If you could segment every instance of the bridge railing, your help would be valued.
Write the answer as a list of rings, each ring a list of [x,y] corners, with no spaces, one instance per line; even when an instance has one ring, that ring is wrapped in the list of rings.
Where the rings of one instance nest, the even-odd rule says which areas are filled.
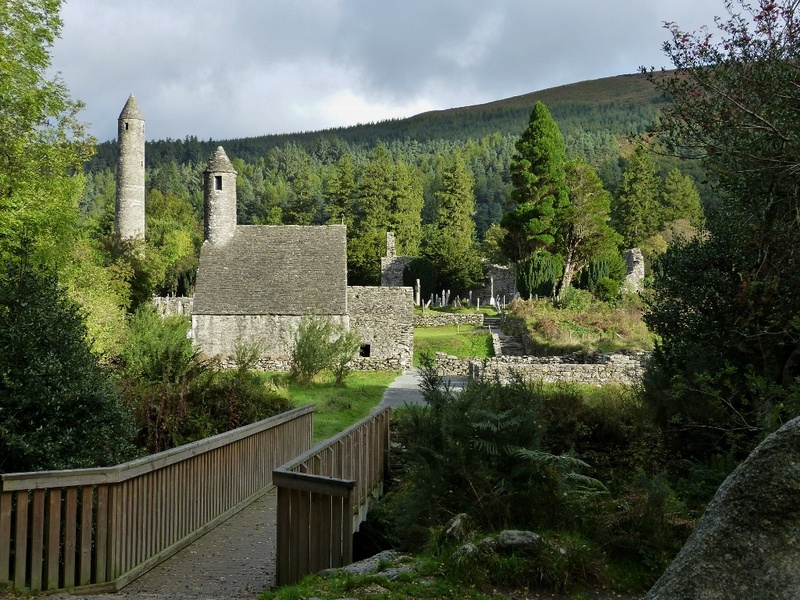
[[[273,480],[278,492],[277,563],[276,579],[279,586],[294,583],[305,574],[329,568],[344,566],[352,562],[352,542],[353,534],[367,515],[370,499],[382,493],[384,478],[387,472],[390,435],[390,409],[387,408],[364,419],[338,435],[317,445],[304,454],[275,470]]]
[[[273,469],[312,446],[313,406],[305,406],[238,429],[114,467],[61,471],[7,474],[0,476],[0,585],[32,590],[78,589],[89,592],[115,591],[184,547],[271,489]]]

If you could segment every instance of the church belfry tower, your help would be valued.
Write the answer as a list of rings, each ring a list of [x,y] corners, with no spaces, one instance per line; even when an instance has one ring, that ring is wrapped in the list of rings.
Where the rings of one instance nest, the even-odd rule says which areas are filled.
[[[118,118],[118,152],[115,213],[115,229],[120,238],[124,240],[136,239],[145,240],[145,143],[144,120],[135,99],[131,94]]]
[[[237,224],[236,179],[237,174],[223,148],[219,145],[204,172],[204,196],[205,224],[204,239],[214,245],[224,245],[235,233]]]

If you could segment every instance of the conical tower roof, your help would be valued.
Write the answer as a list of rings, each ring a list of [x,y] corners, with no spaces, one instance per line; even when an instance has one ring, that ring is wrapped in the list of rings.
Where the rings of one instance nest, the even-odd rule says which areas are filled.
[[[236,173],[222,146],[219,146],[209,162],[207,167],[204,172],[208,173],[217,172]]]
[[[143,116],[141,114],[137,103],[135,98],[133,94],[131,94],[128,99],[120,114],[119,119],[134,119],[143,120]]]

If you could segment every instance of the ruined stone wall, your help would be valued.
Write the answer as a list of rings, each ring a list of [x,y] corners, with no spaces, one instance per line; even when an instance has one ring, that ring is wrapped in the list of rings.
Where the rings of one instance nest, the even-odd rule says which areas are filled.
[[[413,261],[414,257],[398,257],[387,257],[381,258],[381,286],[403,286],[403,274],[405,267]]]
[[[303,316],[287,315],[192,315],[192,331],[196,342],[207,356],[231,357],[234,353],[238,342],[248,344],[256,342],[261,344],[265,360],[281,362],[289,360],[293,343],[293,339]],[[347,327],[349,322],[347,315],[331,316],[334,321]]]
[[[404,370],[412,367],[413,349],[413,292],[411,287],[374,287],[355,286],[347,288],[350,326],[360,334],[364,349],[369,346],[369,356],[361,356],[356,361],[355,368],[374,370]]]
[[[463,325],[479,327],[483,325],[484,319],[483,313],[442,313],[431,311],[427,311],[422,314],[413,314],[413,323],[414,327],[429,327],[440,326]]]
[[[505,295],[506,303],[510,303],[516,295],[517,291],[516,286],[516,268],[493,264],[489,264],[484,267],[484,287],[477,291],[477,297],[479,297],[482,305],[486,305],[489,301],[492,291],[492,277],[494,282],[493,289],[495,298],[499,298],[500,302]]]
[[[575,383],[600,386],[611,383],[633,385],[641,381],[648,357],[648,353],[618,354],[604,354],[592,356],[576,355],[557,357],[519,357],[507,356],[484,359],[461,359],[438,352],[436,357],[437,371],[440,376],[467,376],[478,379],[498,379],[503,382],[508,382],[516,372],[526,380],[535,380],[550,383]]]
[[[187,316],[191,317],[193,310],[193,297],[182,297],[170,296],[168,297],[153,297],[152,301],[158,313],[163,317],[176,315]]]

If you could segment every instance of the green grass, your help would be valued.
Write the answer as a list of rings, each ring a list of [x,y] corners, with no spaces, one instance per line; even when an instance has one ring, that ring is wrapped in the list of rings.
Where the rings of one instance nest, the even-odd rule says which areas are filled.
[[[491,334],[481,328],[476,328],[469,326],[457,326],[426,327],[419,327],[414,329],[414,365],[419,367],[419,357],[421,353],[430,353],[441,352],[461,358],[484,358],[493,356]]]
[[[289,381],[287,374],[270,374],[271,381],[286,393],[296,407],[312,403],[317,406],[314,415],[314,441],[317,442],[333,436],[365,417],[379,404],[387,387],[400,373],[394,372],[377,372],[355,371],[348,376],[345,387],[335,386],[333,377],[329,373],[324,373],[317,377],[308,385],[300,385]]]

